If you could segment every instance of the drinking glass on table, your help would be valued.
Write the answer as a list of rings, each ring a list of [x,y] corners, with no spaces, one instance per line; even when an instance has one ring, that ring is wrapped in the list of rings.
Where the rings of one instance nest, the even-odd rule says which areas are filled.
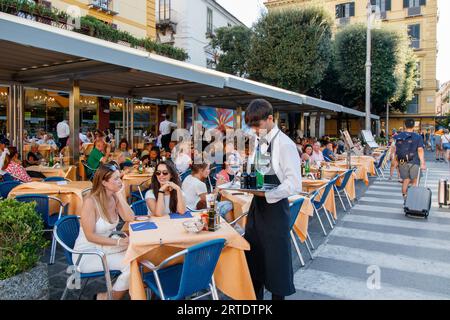
[[[228,159],[228,161],[229,167],[232,172],[234,176],[231,186],[233,186],[236,180],[237,176],[238,173],[240,172],[242,163],[241,164],[241,159],[235,154],[231,154]]]

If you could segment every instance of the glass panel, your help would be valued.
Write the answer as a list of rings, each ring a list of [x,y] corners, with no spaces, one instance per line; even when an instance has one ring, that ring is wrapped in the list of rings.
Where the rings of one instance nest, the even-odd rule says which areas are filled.
[[[0,136],[6,136],[7,134],[7,109],[9,97],[9,89],[5,87],[0,87]]]
[[[419,105],[418,104],[419,98],[418,100],[418,95],[415,95],[413,99],[409,105],[408,105],[406,113],[409,114],[418,114]]]

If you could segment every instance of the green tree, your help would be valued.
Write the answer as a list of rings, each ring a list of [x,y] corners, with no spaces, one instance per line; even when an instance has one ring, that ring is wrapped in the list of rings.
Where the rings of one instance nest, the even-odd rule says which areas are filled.
[[[293,91],[304,93],[315,87],[322,80],[330,62],[331,56],[332,19],[323,8],[308,8],[285,11],[273,11],[263,16],[255,25],[248,62],[248,67],[250,78],[259,81]]]
[[[405,98],[410,98],[412,94],[410,82],[415,71],[407,70],[410,53],[409,45],[406,35],[396,31],[385,29],[380,29],[372,31],[372,72],[371,91],[372,113],[384,113],[386,102],[392,102],[400,99],[403,89]],[[348,25],[336,34],[335,43],[335,66],[339,84],[343,88],[346,102],[349,106],[364,111],[365,101],[365,74],[366,52],[366,26],[362,24]]]
[[[231,27],[224,27],[216,29],[216,36],[212,39],[211,44],[214,49],[219,51],[218,62],[216,68],[216,70],[242,77],[248,75],[247,61],[250,51],[250,41],[252,33],[251,29],[244,26],[233,26]]]
[[[405,112],[409,103],[410,103],[414,96],[414,92],[417,86],[417,82],[419,78],[419,75],[417,67],[417,59],[412,49],[408,48],[407,55],[407,59],[404,70],[403,80],[399,90],[395,97],[392,98],[390,102],[391,106],[391,109],[396,110],[401,112]]]

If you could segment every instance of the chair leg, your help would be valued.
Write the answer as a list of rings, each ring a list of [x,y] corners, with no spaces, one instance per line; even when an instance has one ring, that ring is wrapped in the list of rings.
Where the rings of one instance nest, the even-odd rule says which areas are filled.
[[[337,194],[342,206],[344,210],[344,211],[348,211],[347,210],[342,199],[341,195],[336,186],[334,186],[335,192]]]
[[[314,205],[314,210],[315,212],[321,227],[324,235],[327,236],[327,233],[323,225],[322,221],[318,212],[318,211]]]
[[[307,240],[306,239],[305,243],[307,250],[312,261],[313,260],[314,260],[313,256],[311,251]]]
[[[301,266],[305,266],[305,263],[302,256],[301,252],[294,234],[292,230],[291,229],[290,234],[291,238],[293,242],[295,249],[300,260]]]
[[[311,248],[314,252],[315,248],[315,247],[309,234],[308,232],[307,235],[307,241],[309,241]]]
[[[334,227],[331,221],[330,216],[328,213],[328,212],[324,206],[322,208],[325,213],[325,217],[326,216],[328,221],[331,228],[332,230]]]
[[[346,190],[344,188],[344,193],[346,197],[350,207],[351,209],[353,206],[353,205]]]
[[[62,295],[60,299],[61,300],[65,300],[65,297],[66,299],[68,292],[68,288],[66,283],[66,286]]]
[[[211,283],[212,287],[212,291],[213,299],[216,300],[220,300],[219,297],[217,290],[216,284],[215,283],[214,276],[213,274]]]
[[[52,235],[52,240],[50,256],[50,265],[54,264],[55,260],[56,252],[56,240]]]

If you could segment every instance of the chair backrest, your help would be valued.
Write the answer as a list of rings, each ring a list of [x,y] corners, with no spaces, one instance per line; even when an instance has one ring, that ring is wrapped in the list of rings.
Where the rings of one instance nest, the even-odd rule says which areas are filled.
[[[0,183],[0,196],[5,199],[7,198],[11,190],[18,186],[22,184],[20,181],[6,181]]]
[[[181,182],[183,182],[187,176],[188,177],[190,174],[191,176],[192,171],[193,170],[189,169],[184,172],[180,174],[180,178]]]
[[[45,225],[49,225],[49,197],[46,195],[30,194],[26,194],[28,195],[21,195],[16,197],[15,199],[20,202],[36,202],[36,206],[35,210],[39,213],[44,221]]]
[[[216,239],[199,244],[188,248],[184,259],[183,268],[179,290],[177,296],[178,299],[182,299],[195,293],[208,288],[222,250],[225,244],[225,239]]]
[[[375,165],[377,169],[381,167],[383,163],[386,156],[387,152],[384,152],[377,163],[375,164],[377,165]]]
[[[354,173],[355,169],[348,169],[343,175],[343,179],[340,186],[335,186],[339,189],[337,190],[343,190],[347,185],[349,181],[352,174]]]
[[[85,169],[86,178],[89,180],[92,180],[95,174],[96,170],[96,169],[91,168],[86,162],[87,161],[82,161],[83,166]]]
[[[321,188],[317,190],[314,194],[314,200],[318,195],[320,190],[323,189],[325,189],[324,190],[319,201],[314,201],[316,205],[321,206],[324,204],[329,194],[339,177],[337,175],[336,177],[329,181],[328,184]]]
[[[136,216],[144,216],[148,215],[149,208],[148,210],[148,208],[145,200],[140,200],[136,202],[134,202],[131,206],[131,208]]]
[[[304,202],[304,198],[299,198],[290,204],[290,229],[291,231],[296,221],[301,208]]]
[[[44,179],[43,181],[46,182],[58,182],[65,181],[69,182],[69,180],[63,177],[55,176],[53,177],[49,177]]]
[[[69,265],[73,265],[72,254],[68,249],[73,250],[76,240],[79,234],[80,227],[79,218],[80,217],[72,215],[70,216],[66,216],[57,221],[55,225],[54,233],[56,241],[63,247],[66,260]]]

